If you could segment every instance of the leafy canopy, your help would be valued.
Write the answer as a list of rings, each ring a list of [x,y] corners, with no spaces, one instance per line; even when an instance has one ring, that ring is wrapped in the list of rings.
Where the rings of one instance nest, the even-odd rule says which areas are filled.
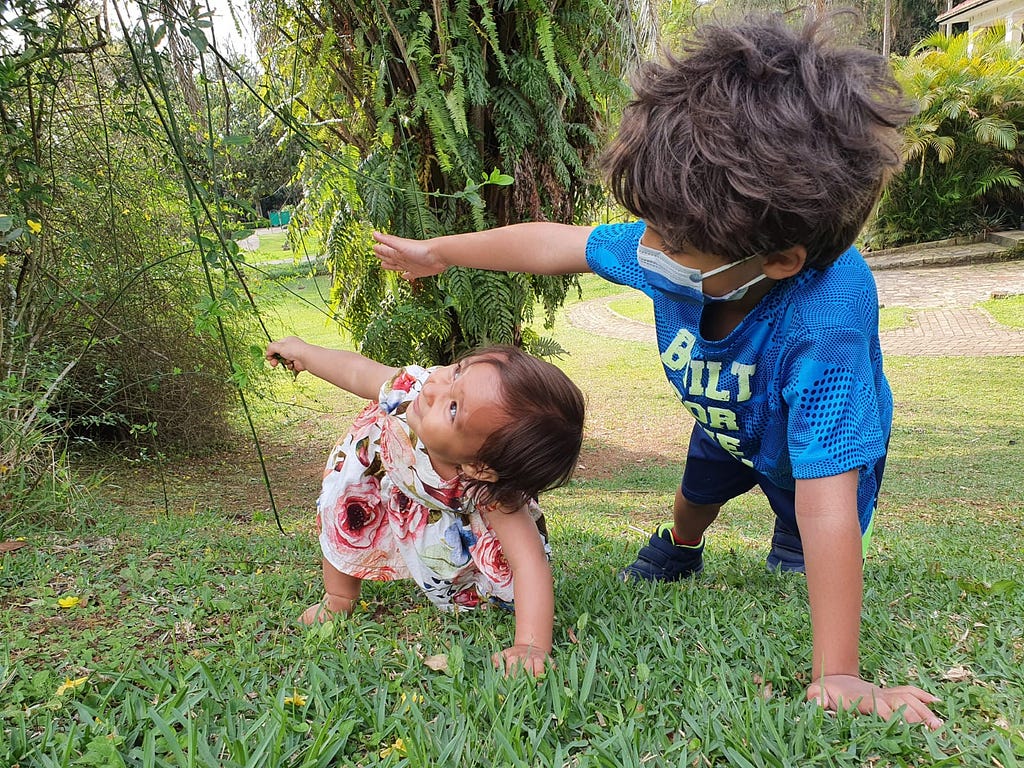
[[[308,194],[299,218],[320,231],[335,275],[334,298],[338,316],[368,355],[386,362],[444,362],[479,344],[497,342],[521,345],[541,354],[557,352],[558,346],[531,331],[535,303],[543,307],[548,325],[574,279],[453,270],[410,286],[381,271],[370,251],[370,232],[375,229],[417,239],[527,220],[590,221],[604,196],[589,168],[627,92],[622,77],[624,66],[648,49],[656,26],[650,4],[577,0],[555,4],[501,0],[408,1],[388,4],[274,4],[274,43],[267,56],[267,72],[285,73],[276,100],[316,147],[303,156],[303,177]]]

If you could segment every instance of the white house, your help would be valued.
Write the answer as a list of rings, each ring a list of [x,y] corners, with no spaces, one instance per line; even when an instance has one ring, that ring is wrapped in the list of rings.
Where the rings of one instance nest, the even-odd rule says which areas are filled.
[[[936,18],[941,30],[949,34],[979,31],[983,29],[1005,24],[1006,43],[1019,45],[1022,43],[1022,26],[1024,26],[1024,0],[965,0],[953,6],[952,0],[947,0],[947,10]]]

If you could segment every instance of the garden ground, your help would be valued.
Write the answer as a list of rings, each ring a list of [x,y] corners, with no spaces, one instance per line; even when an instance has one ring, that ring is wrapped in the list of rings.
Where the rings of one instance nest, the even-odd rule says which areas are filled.
[[[684,453],[688,424],[646,343],[605,338],[571,327],[562,319],[554,334],[571,354],[560,362],[590,398],[588,433],[579,473],[570,486],[544,496],[554,546],[557,599],[555,668],[539,682],[498,677],[487,659],[511,637],[511,621],[496,611],[445,617],[428,608],[409,584],[368,585],[356,616],[308,632],[291,620],[319,591],[311,509],[325,450],[359,407],[357,399],[276,371],[261,403],[262,445],[286,537],[276,531],[251,443],[202,459],[142,459],[108,465],[101,504],[79,521],[27,532],[28,546],[3,558],[0,659],[0,765],[208,765],[787,766],[1020,765],[1024,760],[1024,588],[1024,494],[1019,480],[1024,424],[1018,401],[1024,378],[1020,357],[963,357],[890,356],[887,366],[898,404],[882,510],[866,572],[862,667],[866,675],[887,684],[914,683],[939,694],[946,727],[935,733],[865,717],[829,716],[802,701],[810,645],[803,579],[763,572],[771,519],[762,497],[752,494],[731,504],[709,540],[707,577],[680,585],[622,585],[614,575],[667,512]],[[298,331],[319,343],[341,343],[321,321],[292,307],[281,312],[274,332]],[[618,295],[619,289],[596,280],[584,281],[588,297]],[[322,295],[315,280],[298,280],[289,288],[307,297]],[[922,273],[908,276],[922,296]]]

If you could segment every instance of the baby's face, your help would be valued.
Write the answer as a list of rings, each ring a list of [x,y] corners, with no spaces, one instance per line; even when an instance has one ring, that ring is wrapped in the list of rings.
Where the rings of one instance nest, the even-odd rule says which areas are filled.
[[[468,468],[473,465],[485,440],[509,419],[501,407],[501,381],[498,369],[490,363],[474,358],[469,358],[456,364],[435,369],[421,388],[421,392],[406,412],[408,425],[423,443],[434,468],[442,477],[449,479],[458,474],[460,468]]]

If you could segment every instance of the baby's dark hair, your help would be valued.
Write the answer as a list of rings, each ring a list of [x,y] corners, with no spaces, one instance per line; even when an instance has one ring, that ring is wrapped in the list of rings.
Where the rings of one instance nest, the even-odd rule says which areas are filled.
[[[490,467],[497,475],[497,480],[489,482],[466,479],[466,490],[482,504],[498,504],[510,508],[517,508],[543,491],[558,487],[568,482],[577,462],[582,442],[585,407],[584,397],[578,387],[557,367],[511,346],[495,345],[475,350],[462,359],[472,358],[468,364],[493,364],[499,372],[501,395],[500,408],[509,416],[508,421],[486,439],[476,460]]]
[[[602,157],[602,168],[619,203],[646,222],[663,238],[667,251],[680,252],[686,245],[733,261],[753,254],[777,252],[799,244],[807,248],[807,266],[826,267],[854,242],[888,179],[901,166],[899,128],[914,111],[896,82],[885,58],[865,49],[834,45],[829,28],[836,14],[807,21],[800,29],[787,25],[779,15],[750,15],[736,23],[715,22],[698,29],[683,45],[681,56],[643,65],[633,79],[634,95],[624,114],[618,134]]]

